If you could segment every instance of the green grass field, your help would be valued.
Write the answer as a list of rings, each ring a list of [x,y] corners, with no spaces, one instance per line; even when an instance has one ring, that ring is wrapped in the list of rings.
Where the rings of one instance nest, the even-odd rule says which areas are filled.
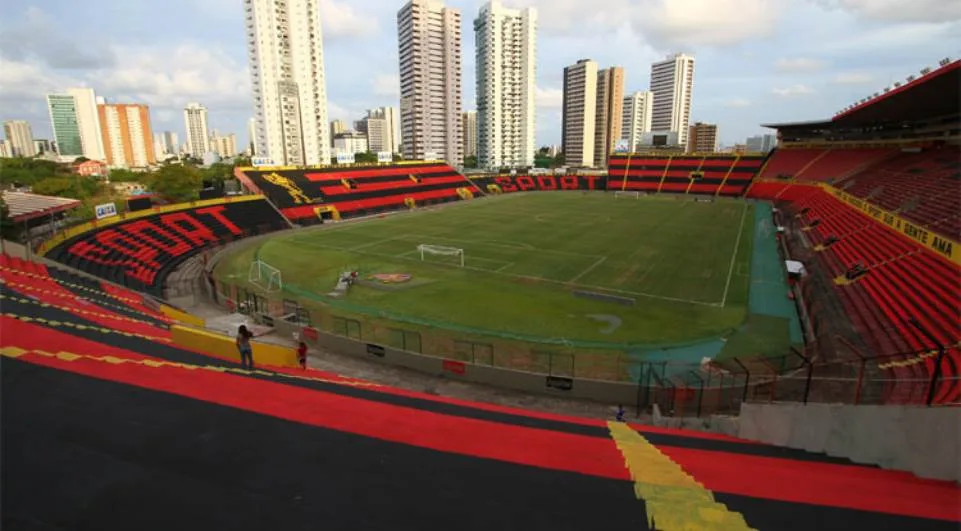
[[[285,297],[305,296],[349,309],[350,314],[392,319],[442,328],[468,329],[473,333],[643,345],[686,343],[719,336],[741,325],[745,320],[750,273],[754,207],[742,201],[724,200],[705,204],[667,197],[620,198],[604,193],[559,192],[503,195],[436,208],[296,231],[242,249],[220,262],[215,273],[221,280],[247,287],[248,267],[256,255],[282,272]],[[356,268],[362,277],[382,273],[412,274],[411,282],[386,289],[364,285],[354,286],[344,299],[331,302],[323,296],[334,288],[339,273]],[[422,243],[464,249],[465,268],[456,257],[428,256],[423,262],[416,247]],[[571,290],[585,290],[636,299],[632,306],[574,297]],[[617,328],[595,316],[612,316],[621,321]]]

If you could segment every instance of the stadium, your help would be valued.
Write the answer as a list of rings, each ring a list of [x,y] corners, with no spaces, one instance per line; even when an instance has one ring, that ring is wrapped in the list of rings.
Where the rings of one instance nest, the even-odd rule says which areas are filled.
[[[235,170],[244,193],[137,210],[60,230],[32,249],[7,244],[2,263],[3,527],[22,529],[166,529],[182,526],[222,529],[507,529],[956,529],[961,521],[957,422],[961,397],[961,143],[961,61],[953,61],[823,121],[766,125],[778,132],[779,146],[771,154],[614,153],[606,173],[464,175],[445,163],[430,161],[302,168],[260,166]],[[303,340],[314,357],[337,355],[421,372],[441,379],[628,408],[627,418],[589,418],[448,397],[300,366],[293,346]],[[26,225],[66,207],[23,196],[10,213]],[[241,367],[233,338],[240,323],[253,329],[256,370]],[[199,298],[218,311],[194,311]]]

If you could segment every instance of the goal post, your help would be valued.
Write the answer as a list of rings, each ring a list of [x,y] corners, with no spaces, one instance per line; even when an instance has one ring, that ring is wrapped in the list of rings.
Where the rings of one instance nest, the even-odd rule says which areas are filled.
[[[260,259],[255,259],[250,265],[248,275],[248,282],[267,292],[275,292],[283,289],[282,275],[279,269]]]
[[[448,257],[456,262],[460,267],[464,267],[465,263],[465,255],[463,249],[459,248],[427,244],[421,244],[416,247],[420,254],[421,260],[424,262],[427,256],[437,256]]]
[[[617,199],[624,198],[628,198],[639,199],[641,193],[637,191],[614,191],[614,198]]]

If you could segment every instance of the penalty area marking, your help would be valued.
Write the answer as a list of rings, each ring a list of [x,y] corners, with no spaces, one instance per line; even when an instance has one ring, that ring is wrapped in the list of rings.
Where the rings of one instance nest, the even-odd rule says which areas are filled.
[[[565,286],[573,286],[597,291],[624,294],[653,299],[710,307],[719,307],[719,303],[695,300],[616,289],[606,287],[568,282],[540,277],[503,272],[491,269],[466,265],[462,267],[438,262],[423,262],[418,258],[403,256],[411,251],[398,255],[372,252],[363,250],[353,252],[359,254],[424,263],[436,266],[472,270],[502,276],[542,282]],[[306,242],[301,244],[311,248],[351,252],[349,248],[321,245]],[[502,265],[507,262],[474,257],[473,259],[494,262]]]
[[[573,278],[568,281],[569,283],[573,283],[597,267],[604,262],[607,258],[607,256],[603,256],[578,274]]]
[[[743,227],[746,216],[746,213],[748,209],[748,205],[746,203],[743,208],[737,236],[734,246],[734,248],[730,262],[729,271],[727,277],[720,307],[724,307],[725,306],[731,280],[734,272],[734,268],[739,248],[739,243],[741,239],[743,231]]]

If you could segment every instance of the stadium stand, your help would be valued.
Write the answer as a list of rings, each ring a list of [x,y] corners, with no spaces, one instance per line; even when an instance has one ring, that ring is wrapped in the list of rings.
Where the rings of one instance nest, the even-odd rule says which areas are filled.
[[[836,184],[847,192],[920,224],[929,229],[955,239],[961,238],[961,154],[961,146],[942,146],[928,149],[917,148],[899,152],[895,156],[852,175]]]
[[[615,154],[610,157],[607,190],[636,191],[651,193],[672,193],[706,195],[739,196],[743,194],[762,165],[764,157],[760,155],[683,155],[673,156],[661,154]]]
[[[848,320],[866,347],[864,355],[877,358],[877,368],[890,374],[884,399],[889,403],[916,403],[926,401],[928,392],[917,392],[918,388],[931,390],[932,403],[961,404],[961,251],[958,240],[961,235],[961,148],[958,144],[961,91],[961,62],[955,61],[838,114],[830,121],[768,125],[777,130],[782,144],[770,158],[747,193],[747,197],[774,201],[786,214],[788,250],[816,275],[823,271],[834,280],[826,294],[804,289],[807,305],[816,322],[825,319],[816,312],[820,298],[838,298],[846,314],[835,318]],[[946,353],[939,369],[935,367],[939,347]],[[942,375],[938,386],[931,380],[936,370]],[[932,382],[930,386],[900,384],[910,382]]]
[[[847,205],[832,194],[820,188],[801,187],[803,192],[796,201],[783,200],[780,204],[795,214],[804,228],[803,235],[817,251],[817,263],[805,264],[812,269],[822,266],[836,281],[835,289],[854,325],[874,355],[896,359],[899,354],[909,359],[923,360],[923,364],[911,364],[912,368],[927,368],[920,376],[930,377],[935,358],[930,354],[941,344],[949,350],[943,367],[945,376],[953,385],[943,387],[937,399],[941,403],[958,403],[961,399],[957,378],[961,363],[961,293],[961,267]],[[845,275],[856,266],[867,273],[853,280]],[[932,341],[910,321],[914,320],[937,341]],[[891,369],[904,369],[892,364]]]
[[[728,436],[609,422],[472,402],[389,387],[321,371],[262,366],[253,371],[241,369],[236,361],[198,352],[172,342],[164,314],[144,308],[140,321],[127,316],[140,302],[123,289],[83,286],[91,299],[80,300],[56,291],[56,271],[0,254],[0,278],[4,282],[0,359],[4,400],[4,480],[21,488],[4,490],[3,527],[91,528],[106,529],[183,527],[182,518],[217,529],[304,528],[322,520],[332,529],[397,527],[427,529],[463,516],[465,500],[482,509],[460,529],[496,529],[507,519],[534,528],[595,528],[599,509],[607,524],[642,529],[703,528],[722,519],[730,529],[871,529],[889,526],[936,531],[956,525],[957,485],[853,463],[845,459],[741,440]],[[389,497],[355,496],[375,479]],[[663,482],[685,486],[685,500],[674,502]],[[764,467],[764,478],[743,475],[743,470]]]
[[[819,147],[817,148],[789,148],[777,149],[770,157],[759,177],[766,178],[793,179],[811,181],[833,181],[842,179],[859,170],[897,154],[898,150],[893,148],[857,148]]]
[[[247,196],[160,207],[107,219],[73,228],[46,244],[39,252],[46,257],[95,276],[157,296],[162,296],[165,278],[183,261],[203,251],[243,237],[279,230],[288,226],[283,217],[261,196]]]
[[[480,189],[491,194],[531,191],[570,191],[574,190],[585,191],[602,190],[606,189],[607,177],[602,175],[503,175],[493,176],[487,175],[479,177],[470,177],[473,184]]]
[[[447,164],[422,162],[384,166],[357,166],[346,168],[330,167],[311,169],[238,168],[234,173],[247,189],[267,196],[289,220],[301,224],[319,223],[322,219],[318,211],[334,213],[336,217],[355,217],[393,210],[466,199],[481,191],[472,185],[470,181]]]

